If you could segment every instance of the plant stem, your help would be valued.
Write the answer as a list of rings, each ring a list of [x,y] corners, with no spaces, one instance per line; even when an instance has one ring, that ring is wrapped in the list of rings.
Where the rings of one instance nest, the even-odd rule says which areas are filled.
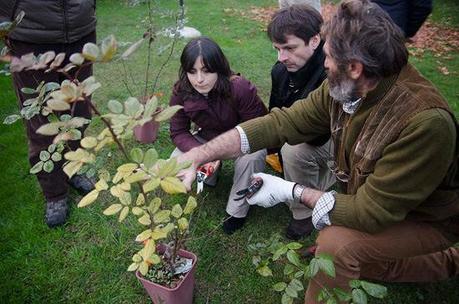
[[[151,0],[147,0],[148,8],[148,16],[149,22],[148,35],[149,35],[148,39],[147,62],[147,66],[145,74],[145,87],[143,96],[147,96],[148,90],[148,83],[149,73],[151,62],[151,46],[154,40],[153,34],[153,23],[151,11]]]

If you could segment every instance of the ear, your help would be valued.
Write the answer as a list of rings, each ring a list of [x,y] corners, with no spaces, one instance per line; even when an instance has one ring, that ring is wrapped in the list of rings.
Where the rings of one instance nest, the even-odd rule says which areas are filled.
[[[321,40],[320,35],[321,34],[317,34],[313,36],[310,39],[309,43],[313,49],[314,51],[319,45]]]
[[[356,80],[360,78],[363,74],[363,65],[361,62],[353,60],[348,66],[348,74],[350,78]]]

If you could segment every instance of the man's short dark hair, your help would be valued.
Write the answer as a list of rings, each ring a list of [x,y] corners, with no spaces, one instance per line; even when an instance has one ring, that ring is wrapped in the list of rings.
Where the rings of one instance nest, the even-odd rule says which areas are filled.
[[[357,61],[363,64],[363,73],[365,77],[377,80],[393,75],[398,74],[408,61],[408,53],[405,43],[404,35],[400,28],[395,24],[386,12],[381,9],[378,5],[367,0],[344,0],[338,6],[336,13],[324,25],[322,29],[322,35],[327,42],[329,54],[336,62],[338,68],[344,68],[353,61]]]
[[[320,29],[323,22],[322,17],[318,11],[311,6],[307,5],[291,5],[293,6],[278,10],[273,16],[267,28],[267,35],[272,42],[279,43],[287,43],[286,35],[293,35],[303,40],[305,44],[309,43],[310,38],[320,33]]]

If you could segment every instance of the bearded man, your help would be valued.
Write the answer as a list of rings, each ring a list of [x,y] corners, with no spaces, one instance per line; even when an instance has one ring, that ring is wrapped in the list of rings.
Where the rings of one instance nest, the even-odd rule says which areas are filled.
[[[265,174],[257,174],[263,181],[263,187],[247,201],[267,208],[281,202],[300,202],[313,210],[312,222],[319,231],[316,254],[327,253],[334,257],[336,277],[330,278],[320,274],[309,284],[305,298],[305,303],[316,303],[321,287],[349,289],[349,280],[362,278],[394,282],[422,282],[446,279],[459,274],[459,248],[453,246],[459,240],[459,185],[457,123],[453,112],[436,88],[408,63],[408,54],[403,33],[380,7],[367,0],[346,0],[339,4],[336,12],[323,28],[325,63],[328,79],[306,99],[295,103],[289,108],[275,109],[265,116],[245,122],[203,146],[188,152],[180,160],[193,160],[192,168],[180,173],[188,189],[194,179],[196,166],[213,160],[232,157],[285,143],[298,144],[330,132],[335,148],[335,160],[329,164],[337,180],[338,191],[324,192]]]

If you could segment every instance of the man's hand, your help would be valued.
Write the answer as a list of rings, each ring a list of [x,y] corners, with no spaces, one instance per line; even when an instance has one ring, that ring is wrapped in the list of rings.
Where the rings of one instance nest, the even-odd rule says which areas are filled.
[[[2,56],[0,56],[0,62],[10,63],[12,59],[12,56],[11,55],[7,53],[6,55]]]
[[[278,177],[271,175],[263,173],[256,173],[251,177],[260,177],[263,181],[263,185],[257,193],[250,198],[247,199],[247,202],[251,205],[258,205],[266,208],[271,207],[281,202],[293,202],[293,188],[296,184],[294,182],[290,182]]]
[[[185,186],[187,191],[191,191],[191,187],[196,177],[196,172],[199,165],[194,157],[192,151],[189,151],[189,152],[182,154],[177,157],[177,162],[180,163],[190,161],[191,163],[190,167],[189,167],[178,172],[177,177],[182,180],[182,181]]]

